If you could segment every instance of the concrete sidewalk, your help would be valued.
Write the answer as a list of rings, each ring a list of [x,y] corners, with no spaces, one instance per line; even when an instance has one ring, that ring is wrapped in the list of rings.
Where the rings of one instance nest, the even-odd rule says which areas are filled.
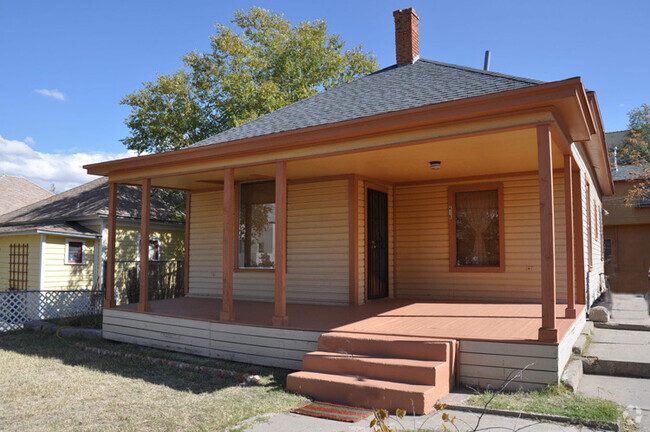
[[[370,431],[369,425],[372,418],[370,417],[356,423],[348,423],[310,417],[289,413],[282,413],[263,420],[243,431],[248,432],[301,432],[308,431],[331,432],[353,432]],[[575,432],[579,431],[583,432],[596,431],[585,427],[575,427],[571,425],[545,422],[541,423],[529,420],[486,414],[481,420],[480,429],[509,430],[525,427],[526,431],[538,432],[553,431]],[[392,422],[389,424],[399,430],[417,430],[423,426],[428,430],[442,430],[442,412],[435,412],[426,416],[408,416],[400,421],[400,423]],[[451,417],[456,417],[455,425],[462,431],[472,430],[476,424],[479,414],[449,410],[443,410]],[[453,426],[447,424],[449,430],[454,430]]]
[[[595,323],[595,327],[605,328],[650,331],[650,309],[647,296],[639,294],[619,294],[609,292],[605,294],[604,299],[599,304],[607,308],[610,312],[610,321],[606,323]]]

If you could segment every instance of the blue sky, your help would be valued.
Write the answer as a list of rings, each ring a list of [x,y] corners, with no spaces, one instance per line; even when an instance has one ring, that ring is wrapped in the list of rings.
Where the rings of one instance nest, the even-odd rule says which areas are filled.
[[[491,70],[548,81],[581,76],[587,88],[596,91],[607,132],[626,128],[628,111],[643,103],[650,103],[650,59],[647,35],[647,18],[650,14],[649,1],[417,1],[244,1],[232,2],[187,0],[183,1],[57,1],[1,0],[0,7],[0,174],[22,175],[46,187],[53,182],[60,191],[89,180],[80,166],[85,163],[127,156],[126,150],[119,140],[129,133],[123,122],[130,110],[119,104],[120,99],[160,74],[171,73],[180,67],[183,54],[193,50],[207,50],[215,22],[228,23],[235,9],[246,9],[255,5],[283,13],[292,22],[326,18],[331,32],[339,33],[351,46],[361,44],[376,55],[382,67],[394,64],[394,28],[392,10],[413,6],[419,14],[421,57],[481,68],[485,49],[492,50]]]

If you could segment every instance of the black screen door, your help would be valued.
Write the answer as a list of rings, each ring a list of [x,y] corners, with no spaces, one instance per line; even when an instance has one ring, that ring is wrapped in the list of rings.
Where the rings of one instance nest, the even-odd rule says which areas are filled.
[[[367,193],[367,234],[367,293],[368,299],[377,299],[387,297],[389,293],[388,280],[388,201],[386,193],[368,188]]]

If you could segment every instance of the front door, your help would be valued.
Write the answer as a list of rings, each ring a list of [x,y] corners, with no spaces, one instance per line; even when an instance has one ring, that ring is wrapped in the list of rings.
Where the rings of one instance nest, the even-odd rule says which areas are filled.
[[[388,278],[388,198],[386,193],[371,189],[367,189],[367,231],[366,235],[367,241],[367,297],[369,300],[387,297],[389,293]]]

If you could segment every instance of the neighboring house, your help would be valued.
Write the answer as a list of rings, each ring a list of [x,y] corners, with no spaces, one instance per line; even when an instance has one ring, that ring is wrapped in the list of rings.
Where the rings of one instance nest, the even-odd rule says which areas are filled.
[[[0,290],[41,290],[100,289],[106,252],[107,234],[107,219],[109,207],[109,186],[105,178],[101,178],[0,216]],[[120,198],[117,204],[117,248],[116,260],[121,263],[118,272],[123,282],[118,291],[126,295],[129,266],[135,268],[138,255],[140,204],[140,189],[132,186],[120,186]],[[163,201],[153,198],[151,208],[150,259],[163,261],[182,260],[184,255],[184,225],[177,222],[174,214]]]
[[[558,381],[585,320],[586,308],[602,293],[601,196],[614,194],[599,108],[594,92],[586,91],[580,77],[549,83],[418,58],[418,16],[409,8],[395,12],[397,64],[283,108],[181,150],[87,165],[88,173],[107,176],[112,183],[141,184],[145,199],[151,187],[177,187],[189,192],[189,293],[183,298],[115,307],[111,289],[113,245],[108,244],[107,293],[103,332],[105,338],[228,359],[304,370],[289,375],[288,388],[324,400],[367,406],[427,412],[456,382],[476,386],[501,385],[514,368],[528,369],[513,384],[530,389]],[[148,272],[141,271],[143,288]]]
[[[24,178],[20,177],[5,175],[0,175],[0,215],[8,213],[17,209],[49,197],[53,195],[53,193],[44,189],[32,182]]]
[[[636,165],[621,165],[613,164],[612,173],[616,189],[615,195],[604,199],[603,204],[607,212],[604,217],[604,246],[605,271],[608,276],[610,287],[613,292],[628,293],[647,293],[650,287],[650,194],[644,199],[640,199],[626,205],[625,199],[630,189],[639,183],[639,175],[644,173],[644,167]],[[615,148],[620,149],[626,138],[628,131],[619,131],[606,134],[607,144],[612,155]]]

